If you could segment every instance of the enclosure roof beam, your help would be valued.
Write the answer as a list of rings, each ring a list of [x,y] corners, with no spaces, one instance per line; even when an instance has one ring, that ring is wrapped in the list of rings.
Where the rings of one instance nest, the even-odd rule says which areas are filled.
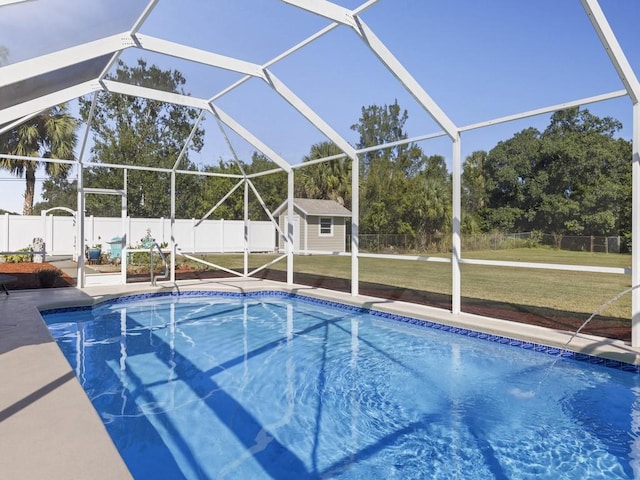
[[[357,23],[353,12],[346,8],[325,0],[282,0],[283,2],[297,7],[334,21],[339,24],[345,25],[355,29],[357,28]]]
[[[353,28],[365,43],[416,100],[439,125],[451,139],[457,139],[458,131],[456,126],[439,106],[413,77],[400,62],[366,24],[363,20],[348,9],[324,0],[282,0],[290,4]]]
[[[229,138],[224,129],[222,121],[216,116],[216,122],[220,131],[222,136],[223,136],[235,162],[243,176],[245,178],[247,177],[246,172]]]
[[[640,83],[629,63],[610,26],[597,0],[580,0],[610,59],[627,91],[633,103],[636,104],[640,102]]]
[[[236,185],[205,214],[194,226],[197,227],[205,220],[221,205],[242,185],[243,185],[245,180],[241,179]]]
[[[283,170],[279,168],[275,168],[277,169],[272,169],[254,173],[252,173],[244,176],[248,179],[250,179],[268,175],[282,172]],[[295,165],[291,165],[291,169],[295,169]],[[342,154],[343,158],[347,154]]]
[[[145,87],[118,82],[110,80],[104,80],[101,82],[105,91],[144,98],[193,108],[202,109],[209,109],[206,100],[194,97],[176,93],[162,91]]]
[[[3,126],[0,130],[0,135],[4,134],[5,132],[9,131],[25,122],[38,115],[42,112],[41,111],[37,111],[32,113]]]
[[[127,32],[124,32],[48,54],[43,55],[20,62],[7,65],[1,68],[0,87],[19,82],[77,64],[130,47],[135,46],[131,37]]]
[[[323,28],[277,56],[265,63],[261,68],[267,68],[292,54],[321,37],[340,25],[337,21]],[[242,78],[218,93],[208,100],[212,102],[220,98],[241,85],[251,78],[251,76],[247,75]],[[360,13],[378,2],[380,0],[369,0],[355,9],[353,13]]]
[[[263,77],[262,66],[241,60],[186,46],[147,35],[122,32],[113,35],[79,45],[36,57],[17,63],[7,65],[1,68],[0,87],[19,82],[106,55],[116,53],[128,48],[134,47],[183,59],[256,77]]]
[[[136,165],[128,165],[108,163],[98,162],[83,162],[83,166],[88,167],[108,168],[132,170],[143,171],[149,171],[165,173],[173,173],[172,169],[161,167],[144,166]],[[175,173],[190,175],[243,179],[244,177],[238,174],[228,174],[212,172],[181,170],[176,170]],[[32,160],[74,164],[76,162],[69,160],[41,159],[34,157],[25,157],[25,159],[30,159]],[[0,155],[1,157],[5,157],[7,155]]]
[[[80,171],[84,158],[84,156],[90,133],[92,123],[94,118],[97,101],[97,92],[94,92],[92,96],[91,104],[87,118],[83,138],[77,160],[79,170],[78,173],[78,178],[82,175]]]
[[[126,194],[125,190],[119,189],[94,188],[85,188],[83,189],[84,193],[98,194],[109,195],[113,195],[122,196],[126,195]]]
[[[361,154],[387,148],[390,148],[411,143],[428,140],[445,136],[447,132],[441,131],[435,133],[409,138],[377,145],[356,150],[356,154]],[[316,164],[345,158],[347,155],[343,153],[303,162],[292,166],[293,170],[304,168]]]
[[[122,51],[123,50],[118,50],[120,51],[115,52],[105,66],[101,72],[98,77],[98,80],[101,81],[106,77],[109,72],[118,61],[121,55]]]
[[[626,90],[619,90],[614,92],[585,98],[541,108],[489,120],[459,127],[460,132],[472,130],[494,125],[535,116],[554,112],[570,108],[608,100],[625,96],[628,94]]]
[[[0,153],[0,158],[3,158],[11,160],[28,161],[34,161],[48,163],[55,163],[74,165],[77,162],[75,160],[63,159],[49,158],[30,156],[3,154]]]
[[[148,17],[159,2],[159,0],[150,0],[144,10],[138,18],[134,23],[130,31],[130,35],[135,35],[142,26]]]
[[[172,170],[175,171],[177,170],[180,163],[186,154],[188,150],[190,144],[197,131],[204,116],[206,110],[201,110],[199,115],[193,127],[190,132],[190,133],[183,146],[173,166]]]
[[[262,67],[260,65],[203,50],[183,45],[151,36],[136,33],[135,38],[138,42],[138,46],[142,49],[175,57],[214,67],[245,74],[254,77],[263,77]]]
[[[187,175],[205,176],[212,177],[231,178],[244,179],[244,176],[239,174],[230,174],[197,170],[176,170],[175,173]],[[277,169],[277,171],[281,171],[281,169]]]
[[[348,156],[344,153],[340,153],[342,154],[337,154],[329,156],[311,160],[305,161],[298,164],[291,166],[294,170],[298,169],[302,169],[316,164],[323,163],[336,160],[344,159]]]
[[[239,135],[250,144],[277,164],[282,169],[288,173],[291,169],[291,165],[279,155],[226,113],[219,108],[210,103],[208,106],[208,110],[218,119],[228,127]]]
[[[265,68],[266,79],[267,83],[284,99],[301,114],[321,132],[334,143],[352,159],[357,156],[355,149],[331,127],[312,109],[307,105],[298,97],[281,81],[271,72]]]
[[[167,168],[161,167],[157,167],[134,165],[128,165],[108,163],[96,162],[83,162],[83,166],[86,167],[110,168],[130,170],[145,171],[159,172],[166,173],[170,173],[173,171]]]
[[[68,102],[101,89],[101,85],[96,80],[91,80],[86,82],[29,100],[4,109],[0,109],[0,124],[11,122],[22,117],[27,117],[51,107]]]

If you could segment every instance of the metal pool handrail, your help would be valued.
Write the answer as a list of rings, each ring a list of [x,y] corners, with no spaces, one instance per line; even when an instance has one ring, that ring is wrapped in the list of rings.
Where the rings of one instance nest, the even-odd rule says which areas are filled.
[[[169,273],[169,269],[167,259],[164,253],[160,247],[157,242],[153,242],[149,249],[150,257],[150,276],[151,286],[156,286],[156,280],[159,279],[164,280],[168,278]],[[164,265],[164,274],[157,276],[154,276],[153,253],[154,247],[159,253],[163,261]]]

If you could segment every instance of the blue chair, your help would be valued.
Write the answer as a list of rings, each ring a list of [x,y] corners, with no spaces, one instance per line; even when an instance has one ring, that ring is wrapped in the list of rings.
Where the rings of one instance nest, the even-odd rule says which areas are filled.
[[[114,237],[108,243],[110,246],[109,261],[113,262],[121,259],[122,253],[122,237]]]

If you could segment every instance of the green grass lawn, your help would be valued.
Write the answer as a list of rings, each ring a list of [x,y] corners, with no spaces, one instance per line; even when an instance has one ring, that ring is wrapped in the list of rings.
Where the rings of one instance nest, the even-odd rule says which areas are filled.
[[[623,275],[472,265],[462,265],[462,294],[463,298],[489,300],[536,307],[546,307],[571,312],[590,314],[611,298],[630,286],[630,276]],[[373,258],[360,258],[360,281],[447,295],[451,295],[451,266],[446,263],[394,260]],[[631,255],[561,251],[540,247],[492,251],[476,251],[465,254],[465,258],[578,265],[621,267],[631,267]],[[294,269],[296,273],[316,274],[334,278],[350,279],[350,257],[297,255],[294,260]],[[608,317],[630,318],[631,295],[625,295],[602,313]],[[243,255],[227,255],[208,256],[208,260],[228,268],[243,268]],[[250,258],[250,268],[255,268],[273,259],[277,255],[253,254]],[[286,262],[283,260],[269,267],[276,270],[286,270]]]

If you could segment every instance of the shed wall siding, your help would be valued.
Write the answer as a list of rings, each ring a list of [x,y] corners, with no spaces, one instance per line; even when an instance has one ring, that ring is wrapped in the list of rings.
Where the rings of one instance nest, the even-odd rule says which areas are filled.
[[[337,251],[341,252],[345,251],[345,219],[342,217],[333,217],[333,236],[320,236],[320,216],[311,216],[307,218],[308,232],[308,242],[307,244],[308,250],[329,251]]]

